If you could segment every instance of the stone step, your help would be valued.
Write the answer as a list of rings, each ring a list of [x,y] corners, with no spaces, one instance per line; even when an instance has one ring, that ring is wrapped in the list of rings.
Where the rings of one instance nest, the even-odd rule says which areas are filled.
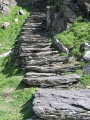
[[[44,34],[32,34],[26,35],[22,35],[23,33],[22,31],[20,38],[21,38],[25,39],[23,38],[30,39],[36,39],[34,38],[39,39],[44,39],[44,40],[49,38],[45,38],[48,37],[43,35]],[[37,41],[38,41],[38,40],[37,39]]]
[[[32,49],[32,47],[36,48],[39,47],[40,48],[50,46],[50,43],[32,43],[34,44],[26,43],[21,43],[17,45],[20,45],[18,46],[25,47],[23,46],[27,47],[31,47]]]
[[[37,16],[28,17],[26,22],[29,22],[27,21],[32,20],[38,22],[42,22],[46,20],[45,16],[39,16],[38,18],[38,14]]]
[[[31,15],[47,15],[45,13],[47,12],[41,12],[35,11],[37,12],[33,11],[32,11]]]
[[[65,61],[66,58],[64,57],[60,58],[62,57],[56,58],[54,58],[50,57],[52,58],[47,58],[43,60],[42,59],[38,61],[39,60],[36,60],[26,61],[26,65],[31,66],[35,66],[35,65],[39,66],[44,65],[51,65],[52,63],[58,66],[59,65],[64,61]]]
[[[21,53],[20,56],[29,57],[32,58],[30,59],[28,58],[28,60],[30,60],[32,59],[33,56],[35,60],[38,60],[43,59],[43,60],[47,59],[47,56],[49,60],[50,58],[51,57],[57,59],[53,56],[55,55],[55,57],[57,53],[58,55],[58,51],[43,51],[45,52],[33,53],[26,53],[28,54],[24,53]],[[44,56],[44,57],[43,58],[43,56]]]
[[[29,45],[42,45],[40,44],[44,45],[45,43],[45,46],[49,44],[49,45],[51,44],[47,41],[49,40],[39,39],[37,41],[36,37],[35,39],[29,39],[31,38],[28,39],[24,38],[26,39],[19,38],[19,40],[15,41],[15,43],[17,46],[22,45],[26,45],[24,46]],[[37,43],[35,42],[38,41]]]
[[[52,59],[50,58],[54,59],[58,57],[58,54],[49,54],[51,55],[47,54],[46,53],[47,52],[46,50],[45,52],[45,55],[40,56],[41,52],[35,53],[26,53],[28,54],[26,55],[31,54],[30,56],[26,56],[25,59],[27,62],[33,60],[37,60],[38,61],[43,60]],[[34,56],[34,55],[38,55],[39,56]],[[48,51],[48,52],[52,52],[50,51]],[[25,54],[25,53],[24,52],[24,54]],[[40,54],[39,55],[39,53],[40,53]]]
[[[34,114],[37,116],[35,117],[40,119],[38,120],[90,120],[90,111],[89,113],[90,109],[90,89],[68,89],[64,90],[56,89],[40,89],[34,93],[33,97],[34,97],[33,104],[33,108]]]
[[[36,31],[40,30],[45,29],[45,26],[41,27],[43,26],[38,26],[40,27],[23,27],[22,31],[23,29],[24,31],[27,30],[27,31],[32,30],[38,30]]]
[[[33,12],[32,11],[31,16],[33,15],[34,17],[34,15],[37,16],[35,15],[41,16],[45,16],[47,15],[43,12]]]
[[[43,22],[38,22],[40,23],[26,23],[25,22],[24,27],[29,27],[30,26],[35,27],[40,26],[44,24]]]
[[[31,44],[38,43],[36,44],[43,43],[48,43],[48,40],[41,39],[39,40],[32,38],[34,39],[20,39],[17,41],[15,42],[18,43],[27,43]]]
[[[33,12],[46,12],[46,8],[43,8],[42,10],[35,8],[34,7]]]
[[[35,18],[31,19],[33,18],[28,18],[26,21],[26,23],[40,23],[44,22],[44,19],[33,19]]]
[[[44,67],[46,66],[43,67],[39,66],[41,67],[37,66],[27,66],[25,67],[26,71],[30,71],[44,73],[56,73],[61,74],[67,72],[75,72],[78,68],[79,70],[80,66],[71,64],[69,65],[62,65],[54,66],[50,66],[46,67],[48,66]]]
[[[45,46],[44,44],[42,45],[37,44],[37,45],[32,44],[34,45],[30,44],[31,45],[28,44],[26,45],[19,45],[21,49],[22,48],[42,48],[40,49],[47,47],[48,47],[50,46],[46,44]]]
[[[24,82],[31,86],[46,87],[46,88],[49,87],[59,87],[63,88],[63,84],[65,88],[65,84],[67,88],[68,86],[68,88],[74,84],[78,83],[80,80],[80,76],[75,74],[70,74],[72,75],[57,75],[45,77],[43,76],[44,77],[41,76],[37,77],[36,75],[36,77],[32,75],[33,76],[23,78],[23,82]]]
[[[51,51],[53,48],[52,49],[48,47],[42,48],[30,48],[22,47],[21,50],[23,53],[36,52],[47,51]]]
[[[54,73],[41,73],[31,72],[27,72],[25,75],[25,77],[28,77],[26,78],[31,77],[31,78],[34,77],[34,78],[37,77],[35,78],[40,77],[45,77],[56,76],[56,74]]]

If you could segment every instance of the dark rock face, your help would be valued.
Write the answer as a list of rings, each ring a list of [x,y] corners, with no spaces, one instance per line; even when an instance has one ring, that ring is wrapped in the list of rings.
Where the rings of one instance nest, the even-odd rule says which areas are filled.
[[[85,89],[73,90],[63,90],[47,89],[41,89],[39,90],[34,94],[33,109],[37,117],[38,117],[43,120],[90,120],[90,91],[89,89],[83,90]]]
[[[59,76],[61,75],[55,76],[55,74],[46,74],[44,73],[36,75],[35,72],[33,76],[33,73],[29,75],[32,77],[28,78],[24,78],[23,81],[28,84],[32,86],[37,86],[44,87],[48,88],[46,87],[57,87],[61,88],[59,87],[64,88],[70,88],[68,87],[72,86],[80,81],[80,76],[75,74],[69,75],[63,75]],[[37,76],[40,75],[39,77]]]
[[[60,51],[58,52],[63,52],[67,54],[69,53],[69,50],[62,44],[60,42],[57,38],[54,38],[53,43],[52,42],[51,47],[56,48],[54,49]]]
[[[48,4],[52,6],[48,6],[47,9],[47,28],[52,30],[52,31],[57,33],[61,32],[65,30],[67,30],[68,26],[68,23],[72,23],[70,24],[74,23],[77,18],[77,13],[78,13],[80,9],[79,10],[78,4],[77,4],[71,0],[48,0]]]

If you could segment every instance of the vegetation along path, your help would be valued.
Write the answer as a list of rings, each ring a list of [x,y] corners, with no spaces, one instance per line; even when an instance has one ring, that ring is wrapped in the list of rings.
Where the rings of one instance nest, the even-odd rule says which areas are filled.
[[[52,119],[59,120],[82,120],[90,120],[90,100],[89,102],[90,97],[90,93],[89,91],[87,96],[87,90],[83,90],[78,88],[78,90],[75,89],[79,86],[80,76],[74,73],[76,70],[80,68],[78,63],[73,63],[69,62],[67,63],[68,58],[63,56],[59,56],[57,51],[50,47],[50,45],[47,34],[46,33],[46,13],[46,1],[44,0],[38,0],[34,5],[33,11],[31,16],[27,18],[20,36],[18,40],[16,41],[15,58],[16,63],[19,67],[24,68],[26,72],[25,76],[22,81],[31,86],[37,87],[41,87],[43,89],[39,89],[34,95],[33,106],[33,108],[36,118],[35,118],[31,118],[37,120],[35,119],[41,120],[39,119],[48,120],[54,120]],[[66,74],[66,73],[70,73],[71,74]],[[60,89],[62,88],[63,90]],[[71,89],[66,89],[69,88]]]

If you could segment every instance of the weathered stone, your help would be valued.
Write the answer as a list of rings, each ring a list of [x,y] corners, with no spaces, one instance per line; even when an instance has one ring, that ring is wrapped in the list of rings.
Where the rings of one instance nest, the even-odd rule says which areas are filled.
[[[83,57],[83,61],[84,59],[87,63],[88,62],[90,61],[90,51],[86,51]]]
[[[7,5],[3,4],[2,7],[2,12],[1,10],[2,14],[2,15],[6,16],[7,15],[10,13],[10,9]]]
[[[83,89],[73,90],[63,90],[47,89],[41,89],[37,91],[34,95],[33,105],[33,109],[35,113],[36,116],[43,120],[90,120],[90,89],[85,89],[87,90]]]
[[[27,71],[31,71],[45,73],[45,72],[48,73],[59,73],[60,74],[66,72],[71,72],[69,71],[74,72],[75,72],[76,68],[77,69],[81,67],[77,65],[79,64],[75,65],[74,64],[64,65],[56,65],[48,66],[48,64],[45,66],[26,66],[25,68]]]
[[[57,87],[63,88],[67,87],[65,88],[72,86],[77,83],[79,82],[80,78],[80,76],[75,74],[67,75],[60,75],[62,76],[58,75],[54,75],[54,74],[51,76],[50,77],[48,73],[46,77],[42,76],[36,77],[38,76],[31,75],[29,79],[29,76],[28,78],[24,78],[23,81],[24,82],[28,84],[29,85],[34,86],[47,87],[45,88],[50,87]]]
[[[88,74],[90,74],[90,64],[87,64],[83,69],[83,73],[87,75]]]
[[[87,42],[83,42],[80,46],[79,51],[82,52],[89,48],[90,48],[90,46]]]
[[[9,26],[10,26],[10,23],[8,22],[3,22],[2,24],[2,28],[5,29]]]
[[[68,48],[67,48],[61,43],[60,42],[57,38],[54,38],[53,43],[52,42],[51,47],[53,47],[60,52],[63,52],[68,54],[69,52]]]
[[[19,14],[24,15],[27,13],[25,11],[21,9],[20,11],[19,9]]]

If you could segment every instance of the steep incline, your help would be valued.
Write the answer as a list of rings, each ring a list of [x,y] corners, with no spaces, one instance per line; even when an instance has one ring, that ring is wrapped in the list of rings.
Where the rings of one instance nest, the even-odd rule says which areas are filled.
[[[18,41],[16,43],[16,52],[15,50],[16,56],[16,60],[19,66],[24,67],[26,71],[26,74],[23,80],[26,83],[32,86],[47,87],[67,87],[72,86],[77,83],[79,82],[80,76],[74,74],[70,75],[63,75],[64,73],[69,72],[73,72],[78,68],[79,68],[78,64],[70,64],[72,63],[64,64],[64,63],[67,58],[65,57],[59,56],[57,51],[53,51],[55,50],[52,48],[50,48],[50,44],[47,36],[45,31],[46,29],[46,1],[40,0],[42,1],[38,0],[34,5],[33,11],[31,16],[27,18],[25,25],[24,23],[23,31],[22,31]]]

